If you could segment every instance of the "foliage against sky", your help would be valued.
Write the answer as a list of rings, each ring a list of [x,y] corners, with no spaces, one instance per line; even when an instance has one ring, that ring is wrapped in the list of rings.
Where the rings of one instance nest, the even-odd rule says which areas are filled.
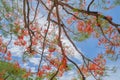
[[[119,57],[120,49],[120,24],[113,21],[113,17],[109,15],[104,15],[103,11],[111,10],[112,9],[119,5],[120,1],[116,0],[112,1],[113,0],[1,0],[0,3],[0,53],[0,80],[9,79],[7,80],[17,79],[22,80],[33,77],[39,80],[44,79],[50,80],[54,80],[58,79],[63,76],[64,73],[70,71],[74,70],[76,74],[76,77],[73,77],[73,80],[77,79],[78,80],[86,80],[87,77],[92,76],[97,80],[104,76],[105,76],[106,66],[106,59],[103,55],[109,56],[116,61]],[[104,52],[97,55],[95,59],[91,59],[84,55],[84,53],[80,51],[79,47],[74,44],[76,43],[80,43],[92,37],[98,39],[98,46],[104,48]],[[29,62],[29,60],[35,56],[39,57],[39,62],[34,72],[29,69],[23,69],[20,65],[21,62],[25,63]],[[79,54],[81,60],[79,64],[73,60],[75,54]],[[19,52],[22,56],[22,61],[19,61],[13,57]],[[14,50],[18,47],[18,52],[15,53]],[[10,68],[6,68],[9,64]]]

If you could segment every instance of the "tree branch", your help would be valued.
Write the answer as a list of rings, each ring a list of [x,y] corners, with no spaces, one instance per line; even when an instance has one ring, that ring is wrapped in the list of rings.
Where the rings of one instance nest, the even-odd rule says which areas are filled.
[[[60,1],[59,0],[59,5],[64,6],[71,9],[72,10],[76,10],[78,12],[83,13],[94,16],[99,17],[101,17],[107,21],[116,28],[119,34],[120,34],[120,29],[117,27],[120,26],[120,24],[117,24],[115,23],[110,19],[108,17],[98,13],[99,12],[92,11],[88,11],[90,12],[83,10],[81,10],[77,8],[75,8],[67,4]]]
[[[41,57],[38,67],[38,72],[41,65],[44,52],[46,39],[49,29],[50,25],[50,16],[52,11],[54,7],[54,5],[53,5],[50,10],[48,16],[47,20],[48,18],[48,20],[47,33],[46,31],[43,42],[43,47],[41,55]]]
[[[90,7],[94,1],[95,0],[92,0],[89,4],[87,9],[88,13],[90,11]]]

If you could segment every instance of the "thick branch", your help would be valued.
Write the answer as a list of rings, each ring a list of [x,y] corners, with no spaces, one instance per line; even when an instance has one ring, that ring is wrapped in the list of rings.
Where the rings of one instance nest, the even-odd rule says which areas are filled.
[[[43,42],[43,47],[41,55],[41,57],[38,67],[38,71],[40,67],[42,62],[44,52],[46,39],[49,29],[50,25],[50,16],[52,11],[54,7],[54,5],[53,5],[50,10],[48,16],[48,21],[47,32],[45,34]]]
[[[24,19],[25,29],[27,25],[26,16],[26,0],[23,0],[23,11]]]
[[[87,11],[89,12],[90,11],[90,7],[94,1],[95,0],[92,0],[88,6]]]
[[[88,11],[90,12],[83,10],[79,10],[81,9],[75,8],[73,7],[68,4],[64,3],[60,1],[59,0],[59,5],[64,6],[71,9],[72,10],[76,10],[78,12],[83,13],[94,16],[99,17],[100,17],[106,20],[112,25],[116,28],[120,35],[120,29],[117,27],[120,26],[120,24],[117,24],[115,23],[110,19],[108,17],[98,13],[99,12],[92,11]]]
[[[36,17],[39,5],[39,0],[38,0],[37,5],[35,11],[34,17],[30,24],[32,24],[34,21]]]

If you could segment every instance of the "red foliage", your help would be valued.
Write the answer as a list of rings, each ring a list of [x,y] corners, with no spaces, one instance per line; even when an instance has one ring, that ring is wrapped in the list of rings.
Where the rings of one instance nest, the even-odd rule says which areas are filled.
[[[31,70],[29,68],[29,70],[25,75],[24,73],[23,78],[28,78],[31,74]]]
[[[5,57],[4,58],[4,59],[9,61],[12,60],[12,56],[10,51],[8,51]]]
[[[39,77],[43,77],[42,76],[44,73],[44,71],[40,70],[37,72],[37,76]]]
[[[0,78],[0,80],[4,80],[4,78]]]
[[[85,25],[83,21],[79,21],[77,24],[77,28],[79,32],[81,32],[85,29],[84,28]]]
[[[24,40],[24,36],[22,35],[20,36],[18,36],[18,40],[17,40],[13,43],[18,46],[24,46],[28,43]]]
[[[51,66],[47,66],[45,65],[41,68],[44,70],[51,70]]]
[[[90,24],[87,24],[85,30],[83,30],[89,34],[91,34],[93,31],[93,29]]]
[[[18,62],[15,62],[14,66],[16,67],[14,68],[20,68],[20,66]]]
[[[80,68],[85,75],[88,76],[89,75],[89,71],[93,72],[95,76],[99,76],[98,75],[102,76],[104,74],[106,61],[105,58],[104,60],[102,55],[98,55],[98,57],[94,59],[94,63],[89,63],[89,65],[85,67],[85,66],[80,67]]]
[[[67,67],[67,61],[65,57],[63,57],[61,61],[61,65],[59,67],[59,74],[57,75],[62,76]]]

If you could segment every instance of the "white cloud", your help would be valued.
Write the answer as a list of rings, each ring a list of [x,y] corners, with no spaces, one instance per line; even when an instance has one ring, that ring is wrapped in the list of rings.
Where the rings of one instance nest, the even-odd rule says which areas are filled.
[[[69,48],[66,48],[67,54],[68,55],[77,59],[80,61],[82,61],[82,57],[81,56],[76,50],[69,40],[65,38],[63,38],[63,42],[64,46],[67,46]]]
[[[32,57],[34,58],[29,58],[29,61],[35,65],[38,65],[40,60],[40,58],[38,58]]]
[[[75,77],[76,77],[75,74],[75,72],[74,71],[70,71],[68,72],[66,73],[68,74],[64,74],[61,78],[60,76],[59,80],[70,80]]]
[[[19,47],[15,46],[12,46],[10,49],[10,50],[12,54],[12,56],[21,57],[23,54],[23,49]]]
[[[36,68],[34,67],[30,67],[31,71],[32,72],[36,72]]]
[[[120,65],[119,68],[118,67],[116,72],[111,72],[111,70],[108,74],[109,76],[104,77],[103,80],[120,80]]]
[[[27,69],[28,71],[30,68],[31,72],[36,72],[36,68],[35,67],[31,67],[28,63],[24,63],[23,65],[22,63],[22,67]]]

